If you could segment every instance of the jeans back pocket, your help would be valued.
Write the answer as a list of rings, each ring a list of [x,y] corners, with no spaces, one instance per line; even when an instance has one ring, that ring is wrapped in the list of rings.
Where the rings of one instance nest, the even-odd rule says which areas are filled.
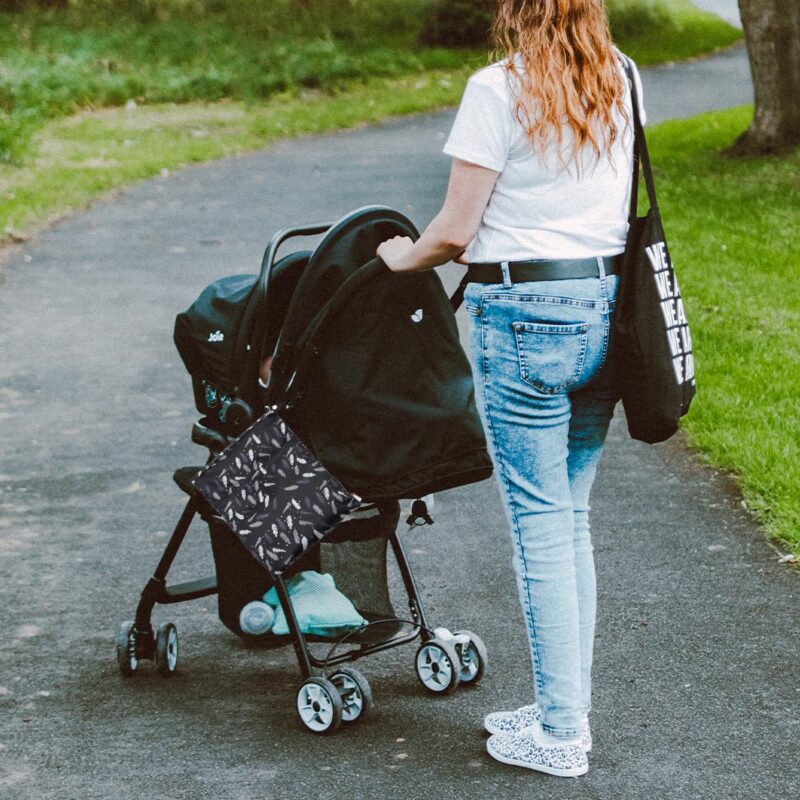
[[[521,379],[543,393],[552,394],[565,391],[580,381],[585,363],[588,339],[589,323],[566,324],[543,322],[512,322],[517,345]]]

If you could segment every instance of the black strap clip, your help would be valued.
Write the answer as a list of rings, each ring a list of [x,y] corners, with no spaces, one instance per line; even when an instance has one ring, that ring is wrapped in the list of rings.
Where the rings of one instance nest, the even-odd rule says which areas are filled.
[[[413,501],[410,515],[407,518],[406,522],[409,526],[414,527],[425,525],[430,525],[434,524],[434,520],[430,517],[426,502],[422,499],[417,499]]]

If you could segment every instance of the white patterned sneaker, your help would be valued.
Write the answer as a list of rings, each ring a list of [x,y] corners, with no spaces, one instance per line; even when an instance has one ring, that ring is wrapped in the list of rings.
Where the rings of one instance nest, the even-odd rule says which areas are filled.
[[[541,713],[537,704],[520,707],[516,711],[506,712],[494,712],[487,715],[484,719],[484,729],[492,735],[507,733],[518,733],[541,722]],[[587,753],[592,751],[592,739],[588,716],[584,714],[581,735],[581,748]]]
[[[537,704],[520,707],[514,711],[489,713],[484,719],[484,729],[491,734],[516,733],[540,721],[541,713]]]
[[[541,729],[538,723],[521,732],[494,734],[487,741],[487,751],[491,757],[502,763],[523,767],[561,777],[575,777],[586,774],[589,768],[587,755],[579,744],[551,745],[540,743],[535,736]]]

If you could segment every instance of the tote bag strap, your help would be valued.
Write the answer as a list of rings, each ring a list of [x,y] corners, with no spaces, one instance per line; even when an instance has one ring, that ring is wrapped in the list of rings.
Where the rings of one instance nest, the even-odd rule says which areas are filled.
[[[630,87],[635,139],[634,145],[631,202],[629,224],[636,220],[638,204],[639,166],[641,164],[647,190],[650,209],[658,210],[655,187],[644,129],[641,123],[639,108],[639,96],[632,63],[627,57],[623,55],[623,63]]]

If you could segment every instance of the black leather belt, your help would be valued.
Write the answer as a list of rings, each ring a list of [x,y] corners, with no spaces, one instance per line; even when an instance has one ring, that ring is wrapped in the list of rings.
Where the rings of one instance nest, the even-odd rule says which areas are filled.
[[[582,259],[545,260],[516,261],[506,262],[511,283],[534,281],[573,279],[593,277],[599,277],[598,258],[584,258]],[[469,264],[466,278],[467,282],[490,283],[504,283],[503,262],[494,263],[477,263]],[[622,259],[621,255],[602,257],[605,274],[618,274]]]

